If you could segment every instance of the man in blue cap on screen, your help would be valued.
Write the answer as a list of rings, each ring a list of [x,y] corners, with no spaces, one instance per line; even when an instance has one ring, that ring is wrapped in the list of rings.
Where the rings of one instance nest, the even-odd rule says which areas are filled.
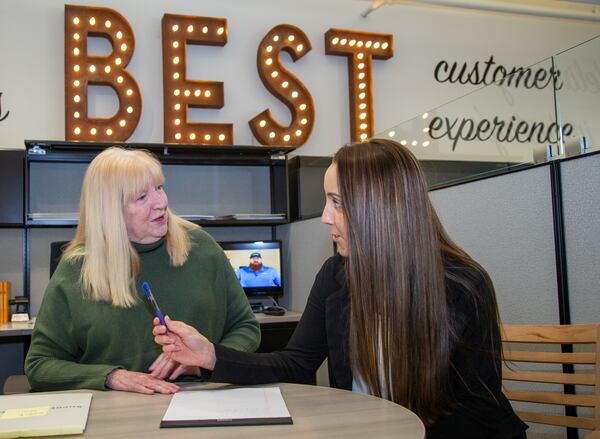
[[[260,287],[281,286],[280,274],[276,268],[263,265],[261,253],[257,252],[250,253],[250,257],[248,266],[240,267],[236,272],[238,279],[240,282],[242,287]]]

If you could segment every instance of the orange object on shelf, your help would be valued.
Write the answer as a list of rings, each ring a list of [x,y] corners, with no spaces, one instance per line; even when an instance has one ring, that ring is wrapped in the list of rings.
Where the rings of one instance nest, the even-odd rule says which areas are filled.
[[[9,303],[10,297],[11,285],[9,281],[0,281],[0,323],[9,323],[9,309],[10,311]]]

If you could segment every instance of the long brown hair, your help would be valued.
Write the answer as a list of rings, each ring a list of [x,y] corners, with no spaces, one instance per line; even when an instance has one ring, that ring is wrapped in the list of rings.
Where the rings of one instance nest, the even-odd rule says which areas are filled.
[[[451,241],[445,232],[429,199],[427,181],[418,161],[408,149],[391,140],[375,139],[368,142],[346,145],[335,154],[342,207],[348,226],[348,255],[345,266],[351,302],[350,337],[350,358],[354,376],[363,380],[371,394],[389,399],[411,409],[428,425],[449,411],[453,404],[450,388],[451,355],[456,339],[447,302],[447,281],[455,282],[476,296],[482,279],[487,282],[488,278],[483,268]],[[490,325],[498,327],[496,302],[490,305],[492,317]],[[458,266],[463,270],[448,270]]]

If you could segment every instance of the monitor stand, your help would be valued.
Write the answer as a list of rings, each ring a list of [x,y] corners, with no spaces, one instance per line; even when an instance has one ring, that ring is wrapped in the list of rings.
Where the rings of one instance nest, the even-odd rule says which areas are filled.
[[[252,309],[253,313],[261,313],[264,308],[271,306],[277,306],[278,304],[276,300],[271,296],[260,296],[256,297],[249,297],[248,299]]]

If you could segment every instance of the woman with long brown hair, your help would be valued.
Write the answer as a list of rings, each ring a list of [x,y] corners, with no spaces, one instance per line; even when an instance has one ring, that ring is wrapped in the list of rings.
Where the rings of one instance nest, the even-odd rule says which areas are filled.
[[[326,261],[316,278],[302,318],[284,351],[267,354],[247,354],[209,343],[201,334],[183,323],[167,320],[169,332],[155,320],[155,339],[176,362],[212,370],[211,380],[244,384],[284,381],[307,382],[327,356],[329,361],[330,384],[335,387],[367,393],[394,401],[414,411],[427,426],[427,438],[524,438],[526,425],[518,419],[501,391],[499,317],[493,286],[485,270],[447,237],[429,199],[427,182],[417,160],[407,149],[393,141],[375,139],[365,143],[346,145],[337,152],[323,179],[327,202],[322,217],[337,245],[338,254]]]

